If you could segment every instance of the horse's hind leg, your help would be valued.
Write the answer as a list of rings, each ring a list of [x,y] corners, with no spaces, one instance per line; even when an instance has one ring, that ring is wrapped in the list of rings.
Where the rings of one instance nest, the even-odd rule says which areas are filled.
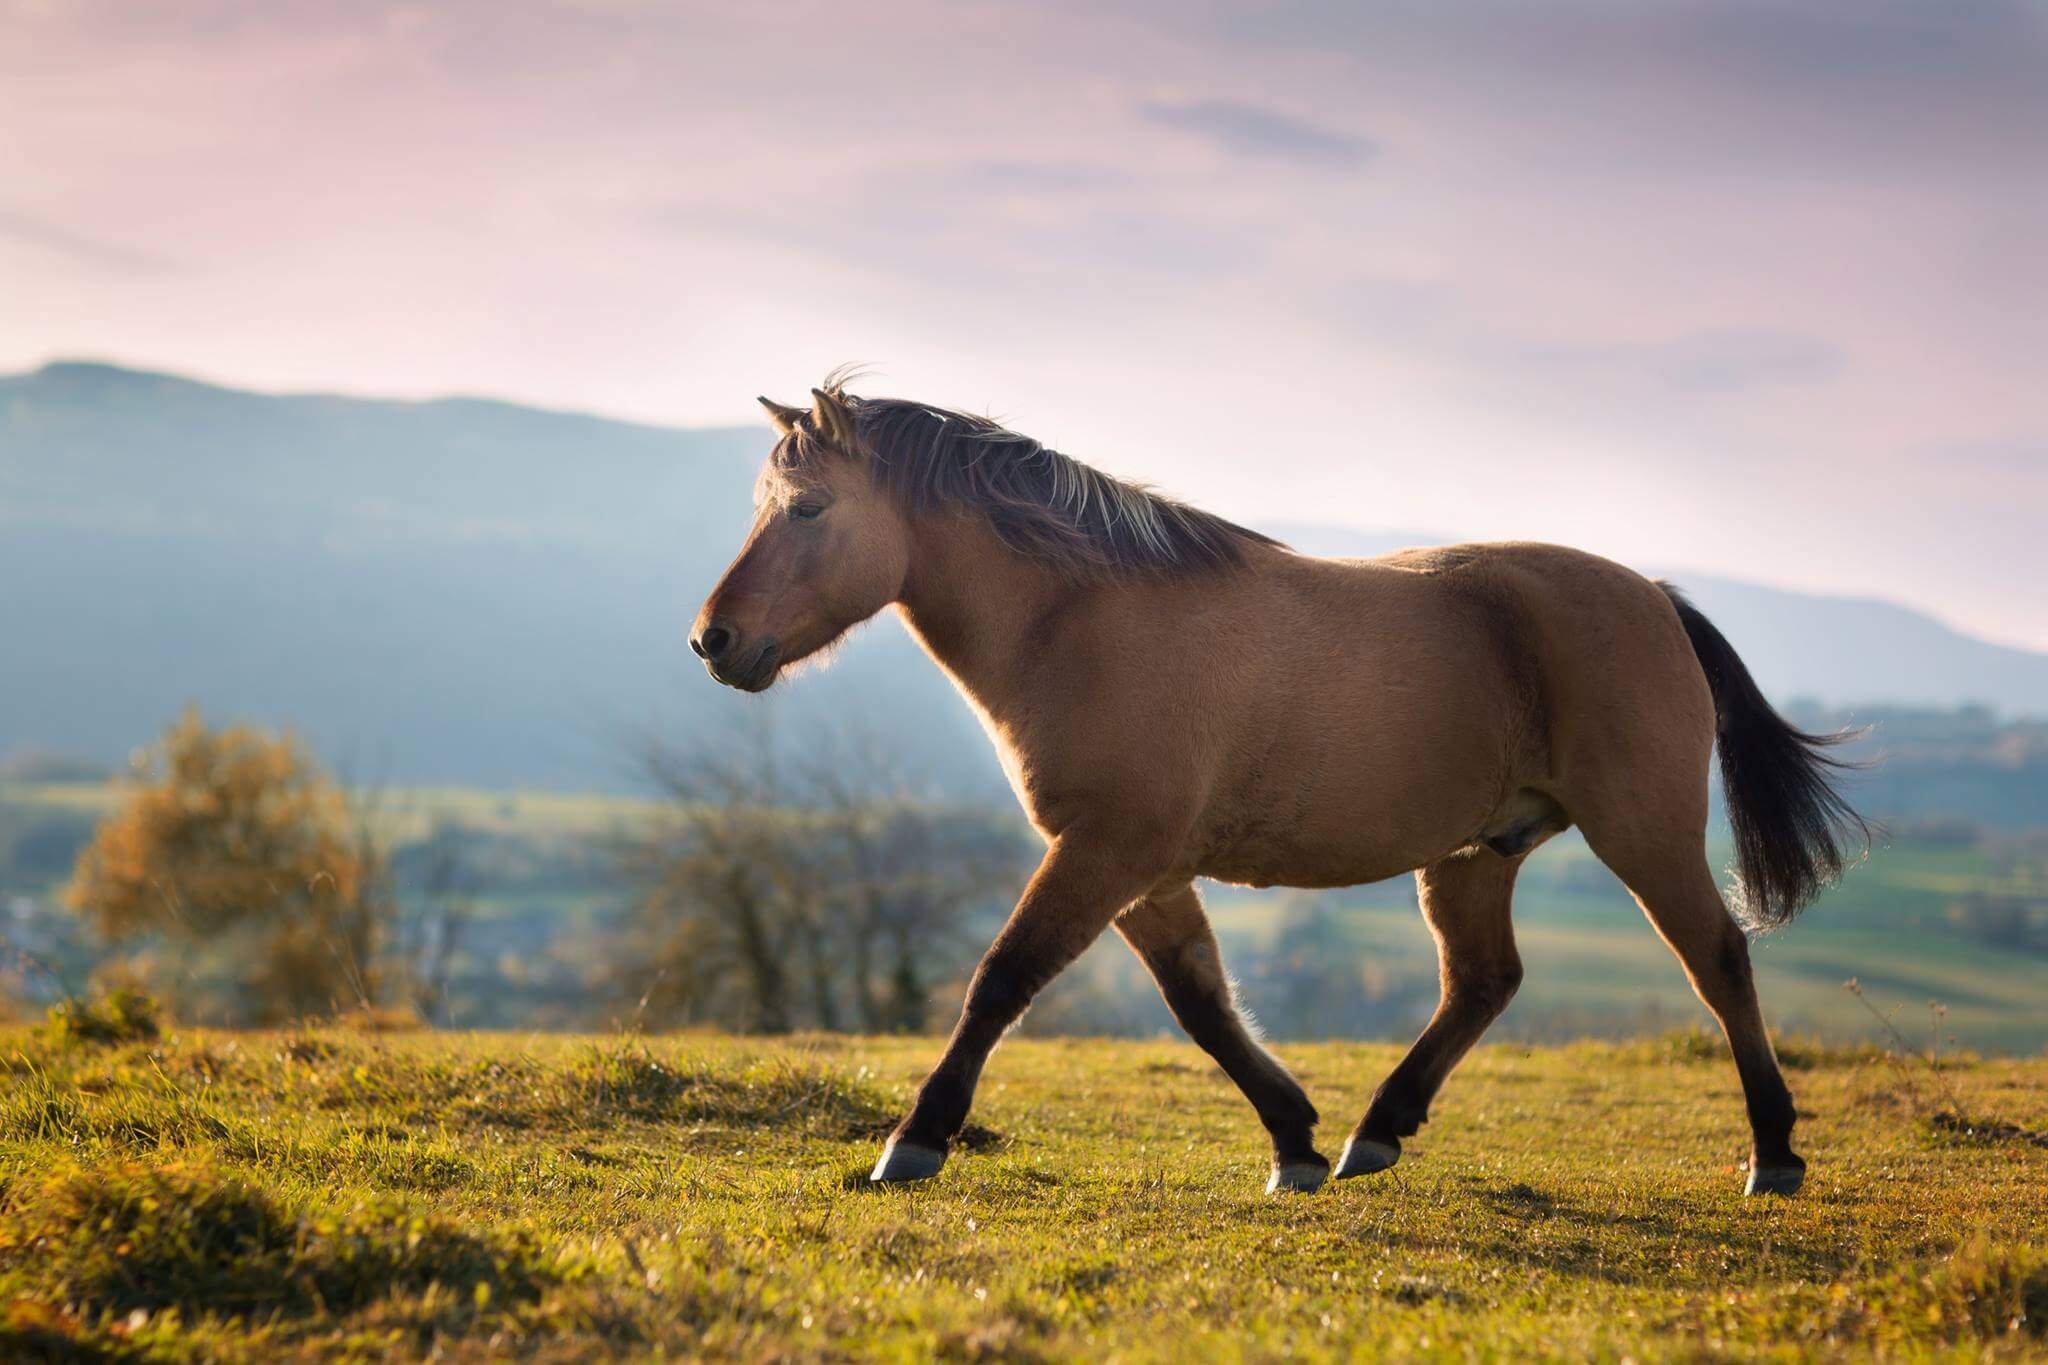
[[[1401,1138],[1412,1135],[1427,1118],[1429,1104],[1455,1065],[1506,1007],[1521,982],[1522,970],[1512,931],[1511,894],[1520,859],[1481,849],[1446,858],[1417,872],[1420,904],[1437,942],[1440,966],[1441,1003],[1419,1039],[1375,1093],[1368,1109],[1348,1143],[1335,1173],[1342,1178],[1383,1170],[1399,1159]]]
[[[1267,1191],[1286,1189],[1312,1191],[1322,1185],[1331,1167],[1312,1145],[1312,1130],[1319,1116],[1298,1083],[1251,1035],[1235,1003],[1215,939],[1195,890],[1190,886],[1164,896],[1155,895],[1132,906],[1116,923],[1117,929],[1150,970],[1168,1006],[1189,1036],[1219,1064],[1252,1103],[1273,1140],[1273,1168]]]
[[[1726,908],[1705,857],[1703,837],[1695,833],[1652,840],[1616,834],[1594,822],[1584,825],[1591,847],[1628,886],[1653,926],[1681,961],[1698,996],[1718,1020],[1731,1046],[1743,1089],[1754,1140],[1746,1192],[1791,1194],[1802,1184],[1805,1164],[1789,1145],[1796,1111],[1778,1064],[1761,1011],[1753,977],[1746,937]]]

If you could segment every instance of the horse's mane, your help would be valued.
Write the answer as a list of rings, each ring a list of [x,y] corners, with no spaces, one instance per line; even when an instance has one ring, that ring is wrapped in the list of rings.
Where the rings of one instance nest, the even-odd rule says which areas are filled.
[[[1190,570],[1238,563],[1247,544],[1278,544],[1270,537],[1107,474],[985,418],[904,399],[862,397],[844,392],[849,376],[835,370],[823,388],[851,414],[862,453],[874,460],[874,479],[914,511],[946,507],[977,510],[1004,543],[1017,552],[1083,575],[1130,571]],[[776,448],[776,465],[798,469],[831,447],[805,414]]]

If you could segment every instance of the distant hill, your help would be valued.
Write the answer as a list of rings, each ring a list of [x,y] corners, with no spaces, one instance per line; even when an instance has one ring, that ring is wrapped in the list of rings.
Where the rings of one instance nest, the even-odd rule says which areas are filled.
[[[0,380],[0,727],[0,755],[25,749],[114,764],[191,700],[211,715],[295,724],[322,753],[368,781],[615,788],[630,780],[630,736],[651,727],[714,737],[746,722],[757,703],[707,683],[685,649],[686,624],[738,543],[765,430],[672,430],[465,398],[419,403],[249,393],[98,364],[64,363]],[[1769,692],[1833,702],[1986,703],[2012,713],[2048,714],[2048,657],[1990,645],[1887,602],[1820,598],[1675,572],[1744,653]],[[778,732],[800,738],[850,726],[881,737],[950,790],[996,791],[1001,778],[967,710],[893,622],[861,634],[824,680],[776,691],[771,707]],[[1393,548],[1390,538],[1318,527],[1273,528],[1305,551],[1362,554]]]
[[[93,364],[59,364],[0,382],[0,708],[0,755],[25,748],[117,763],[192,700],[210,715],[289,723],[361,781],[616,788],[630,780],[633,737],[648,729],[715,734],[760,716],[758,701],[711,684],[686,648],[687,626],[745,529],[766,430],[670,430],[468,399],[415,403],[254,394]],[[831,685],[777,689],[774,724],[795,734],[849,724],[883,734],[951,785],[1002,781],[972,718],[895,624],[864,633],[835,665]]]

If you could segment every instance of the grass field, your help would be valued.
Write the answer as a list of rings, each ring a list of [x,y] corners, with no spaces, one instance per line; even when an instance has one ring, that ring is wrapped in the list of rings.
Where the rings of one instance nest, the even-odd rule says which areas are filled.
[[[0,1035],[0,1359],[585,1358],[1096,1360],[1431,1357],[2048,1356],[2048,1061],[1960,1059],[1935,1073],[1867,1051],[1787,1047],[1812,1177],[1790,1201],[1739,1197],[1745,1133],[1731,1065],[1698,1036],[1544,1049],[1486,1045],[1462,1069],[1397,1169],[1306,1197],[1264,1197],[1264,1135],[1226,1081],[1187,1044],[1013,1040],[991,1063],[970,1146],[925,1187],[874,1189],[863,1174],[935,1045],[931,1040],[182,1033],[158,1040],[85,1043],[19,1028]],[[1334,1147],[1397,1052],[1387,1045],[1284,1046],[1326,1115],[1325,1145]]]

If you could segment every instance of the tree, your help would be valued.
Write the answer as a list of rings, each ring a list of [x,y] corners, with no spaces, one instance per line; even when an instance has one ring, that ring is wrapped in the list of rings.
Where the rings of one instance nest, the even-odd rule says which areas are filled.
[[[841,744],[838,757],[795,766],[778,763],[764,733],[755,731],[751,743],[679,749],[650,742],[642,755],[646,773],[666,799],[662,814],[622,847],[624,867],[639,892],[630,927],[619,943],[620,978],[637,998],[640,1017],[663,1023],[709,1022],[753,1032],[782,1032],[801,1027],[901,1032],[925,1026],[932,987],[971,957],[962,922],[977,908],[1007,903],[1024,873],[1024,843],[1014,823],[986,812],[941,806],[917,799],[886,758]]]
[[[134,965],[156,990],[182,1005],[237,1022],[281,1022],[373,1000],[376,984],[373,968],[386,911],[353,832],[346,801],[295,740],[243,725],[211,730],[189,709],[148,756],[123,799],[79,856],[64,899],[91,920],[106,941],[140,949]]]

